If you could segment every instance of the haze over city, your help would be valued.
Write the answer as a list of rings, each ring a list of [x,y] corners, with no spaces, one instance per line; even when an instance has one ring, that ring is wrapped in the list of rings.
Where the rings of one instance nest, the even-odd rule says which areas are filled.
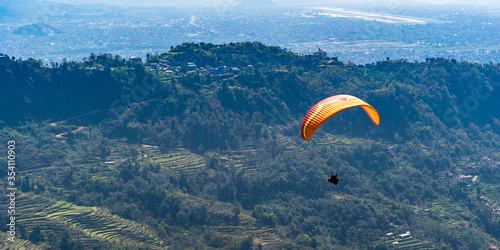
[[[369,63],[389,57],[421,61],[428,57],[444,56],[464,60],[486,62],[498,58],[499,42],[499,15],[491,1],[459,1],[471,4],[485,3],[489,5],[466,8],[461,5],[427,4],[422,1],[357,1],[346,4],[328,1],[316,1],[304,3],[300,1],[194,1],[186,5],[183,1],[159,2],[164,8],[148,8],[158,3],[155,1],[63,1],[52,2],[29,0],[15,2],[11,1],[1,4],[4,14],[0,16],[1,39],[0,50],[17,57],[34,57],[49,62],[65,59],[80,60],[92,53],[110,53],[122,56],[141,56],[156,51],[161,52],[184,42],[200,42],[225,43],[243,41],[259,41],[269,45],[281,46],[297,53],[309,53],[321,49],[343,61],[352,61],[356,63]],[[76,7],[72,4],[90,4]],[[138,5],[143,8],[128,8]]]
[[[49,1],[73,4],[105,4],[125,6],[175,6],[179,7],[196,5],[200,6],[211,5],[230,5],[228,6],[236,5],[244,1],[242,0],[210,0],[206,1],[202,0],[188,1],[190,2],[176,0],[168,1],[160,1],[146,0],[142,1],[136,0],[127,0],[123,1],[113,0],[80,0],[76,1],[66,0],[47,0]],[[493,7],[500,7],[499,1],[491,0],[480,0],[476,1],[466,0],[412,0],[408,1],[398,0],[383,1],[379,0],[355,0],[353,1],[349,1],[349,4],[358,5],[367,5],[374,4],[379,5],[396,4],[409,5],[418,3],[435,4],[453,4],[476,5],[485,5]],[[326,4],[330,5],[341,4],[345,4],[345,1],[334,1],[314,0],[310,1],[290,0],[276,0],[274,1],[266,1],[281,5],[322,5]]]

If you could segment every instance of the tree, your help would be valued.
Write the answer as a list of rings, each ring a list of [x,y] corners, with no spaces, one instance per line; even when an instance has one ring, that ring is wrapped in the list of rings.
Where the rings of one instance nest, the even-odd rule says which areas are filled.
[[[26,176],[26,177],[22,179],[21,185],[21,189],[23,192],[27,192],[31,191],[32,188],[31,183],[29,176]]]
[[[241,210],[240,208],[235,206],[235,207],[232,208],[233,216],[233,222],[235,225],[239,225],[239,217]]]
[[[137,158],[140,154],[139,150],[134,147],[130,147],[129,152],[130,155],[133,160],[137,159]]]
[[[340,240],[342,245],[346,245],[347,243],[347,230],[345,226],[343,225],[341,225]]]
[[[71,235],[67,229],[64,233],[63,237],[61,238],[60,245],[61,250],[71,250],[75,249],[76,244],[75,243],[72,236]]]
[[[35,226],[37,227],[34,227],[32,232],[31,232],[29,236],[29,240],[34,243],[37,244],[44,241],[44,237],[42,233],[41,228],[40,226]]]
[[[7,175],[8,171],[3,171],[6,170],[8,166],[8,162],[5,158],[1,157],[0,158],[0,169],[2,169],[2,171],[0,171],[0,178],[1,178]]]

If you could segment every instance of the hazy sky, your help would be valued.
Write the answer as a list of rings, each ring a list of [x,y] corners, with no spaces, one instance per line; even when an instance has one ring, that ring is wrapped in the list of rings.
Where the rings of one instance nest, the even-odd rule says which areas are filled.
[[[195,5],[204,5],[233,6],[244,0],[191,0],[187,1],[183,0],[46,0],[49,1],[60,2],[72,4],[83,4],[87,3],[92,4],[105,4],[127,6],[170,6],[174,5],[178,6]],[[417,3],[452,4],[485,5],[493,7],[500,7],[500,0],[354,0],[349,3],[362,4],[384,4],[393,3],[400,4]],[[344,4],[347,2],[342,0],[312,0],[308,1],[298,0],[274,0],[272,1],[278,4],[304,4],[304,1],[311,5],[325,3],[333,4],[337,3]],[[252,0],[245,0],[250,1]]]

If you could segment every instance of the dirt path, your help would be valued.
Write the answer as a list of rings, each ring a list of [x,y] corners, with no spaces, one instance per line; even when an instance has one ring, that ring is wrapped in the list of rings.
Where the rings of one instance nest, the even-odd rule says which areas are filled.
[[[80,115],[68,118],[64,120],[59,121],[51,123],[48,125],[55,126],[59,123],[64,122],[77,118],[85,116],[91,114],[103,111],[106,111],[104,110],[94,110],[92,111],[91,111],[87,113]]]
[[[147,158],[148,155],[143,153],[141,150],[141,149],[146,148],[158,148],[158,146],[143,144],[141,146],[136,149],[139,151],[139,152],[141,156],[141,158],[139,159],[146,158]]]
[[[55,135],[56,138],[65,138],[65,134],[66,136],[69,132],[65,132],[60,134]],[[76,132],[84,128],[84,126],[81,126],[76,129],[72,131],[69,131],[72,132]]]

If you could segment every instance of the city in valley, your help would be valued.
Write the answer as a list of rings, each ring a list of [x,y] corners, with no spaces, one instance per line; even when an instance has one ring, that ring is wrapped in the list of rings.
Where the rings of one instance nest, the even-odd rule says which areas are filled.
[[[109,53],[126,58],[133,56],[144,57],[147,53],[162,52],[185,42],[208,42],[216,44],[249,41],[259,41],[266,45],[283,47],[297,53],[312,53],[320,48],[344,62],[350,61],[359,64],[370,63],[388,58],[423,61],[427,58],[440,57],[484,63],[500,60],[500,15],[497,9],[485,6],[472,8],[463,5],[441,6],[407,5],[397,4],[333,6],[291,6],[275,4],[257,9],[233,4],[194,5],[190,7],[179,7],[141,8],[87,5],[72,5],[49,2],[36,2],[29,8],[22,8],[14,4],[0,11],[0,51],[10,57],[42,59],[46,65],[53,61],[60,62],[64,59],[80,61],[91,53]]]

